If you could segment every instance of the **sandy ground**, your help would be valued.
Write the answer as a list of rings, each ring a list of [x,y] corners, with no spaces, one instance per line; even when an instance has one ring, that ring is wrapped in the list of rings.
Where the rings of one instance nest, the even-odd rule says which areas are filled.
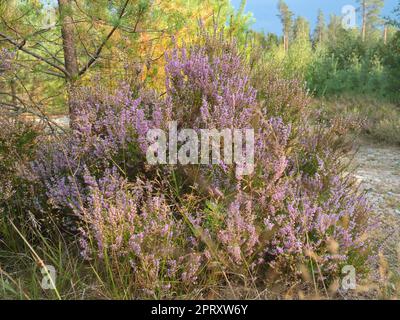
[[[367,197],[378,213],[384,214],[397,215],[400,219],[400,147],[392,146],[386,146],[364,141],[359,142],[357,147],[358,151],[355,156],[354,162],[355,168],[355,176],[360,182],[362,187],[367,193]]]
[[[355,175],[361,186],[366,192],[369,201],[373,208],[379,223],[374,239],[385,260],[388,264],[389,269],[396,274],[400,274],[400,147],[383,145],[370,142],[362,139],[356,146],[358,150],[354,159]]]

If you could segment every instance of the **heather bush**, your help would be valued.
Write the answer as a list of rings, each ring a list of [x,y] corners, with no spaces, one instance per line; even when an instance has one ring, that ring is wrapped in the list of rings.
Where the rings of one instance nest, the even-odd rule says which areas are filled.
[[[209,41],[202,46],[195,45],[189,48],[175,49],[167,56],[166,75],[167,96],[171,98],[174,117],[179,120],[183,128],[187,127],[216,129],[235,128],[239,129],[249,127],[256,98],[256,92],[251,83],[247,68],[236,49],[235,45],[222,40],[218,48],[214,41]]]
[[[43,129],[40,125],[15,117],[0,115],[0,239],[1,237],[0,246],[1,250],[18,250],[21,246],[21,240],[19,235],[15,233],[14,227],[10,224],[12,223],[25,233],[25,237],[31,239],[36,231],[45,234],[52,231],[47,227],[50,216],[46,211],[40,210],[39,201],[45,201],[45,197],[42,195],[43,189],[36,193],[37,190],[31,170],[29,162],[34,159],[37,147],[37,142]],[[4,255],[0,255],[1,260]]]
[[[128,281],[134,277],[136,296],[157,298],[170,297],[184,287],[188,290],[194,288],[202,262],[203,254],[197,251],[195,246],[190,240],[190,235],[182,219],[179,218],[168,203],[166,197],[158,191],[153,182],[142,180],[138,177],[132,184],[123,178],[115,167],[111,170],[106,170],[104,177],[98,180],[88,174],[84,176],[85,183],[89,189],[87,205],[76,212],[82,222],[80,230],[80,242],[83,257],[89,260],[98,258],[119,276],[114,279],[123,278]]]
[[[153,96],[151,92],[143,94],[142,98],[134,98],[130,89],[124,85],[114,93],[105,94],[105,88],[99,87],[94,89],[84,88],[75,95],[80,107],[80,112],[74,125],[74,130],[66,137],[61,139],[57,138],[50,143],[45,144],[38,152],[37,160],[33,164],[33,169],[39,179],[45,182],[49,198],[55,208],[63,208],[76,209],[84,204],[83,196],[85,193],[83,179],[86,169],[97,178],[102,178],[105,170],[115,166],[125,175],[133,179],[137,173],[143,171],[145,166],[146,134],[150,128],[162,128],[164,123],[167,118],[168,106],[161,101],[152,102]]]
[[[308,118],[309,114],[308,106],[310,105],[311,97],[304,84],[300,79],[293,78],[291,79],[286,79],[280,76],[280,71],[275,69],[262,69],[257,71],[254,76],[254,85],[258,91],[258,98],[260,102],[261,111],[265,117],[278,117],[287,123],[296,124],[296,125]]]
[[[253,80],[251,69],[234,44],[221,38],[207,36],[203,43],[172,50],[166,57],[166,92],[162,95],[146,91],[134,92],[124,85],[115,92],[109,94],[105,88],[85,89],[75,97],[81,111],[71,133],[42,147],[32,169],[47,192],[48,202],[56,211],[69,217],[80,239],[81,253],[86,259],[95,261],[98,268],[105,267],[104,276],[119,282],[136,297],[170,297],[185,294],[196,282],[207,288],[218,283],[241,285],[250,281],[255,287],[268,285],[266,274],[274,274],[285,280],[298,279],[308,269],[316,285],[324,286],[335,280],[341,265],[364,260],[368,244],[365,235],[368,224],[368,208],[363,197],[357,194],[349,178],[343,174],[339,159],[342,154],[340,134],[344,130],[338,122],[309,127],[308,114],[308,95],[300,81],[280,79],[270,73],[263,84]],[[147,147],[146,134],[150,128],[164,128],[169,120],[178,121],[178,127],[195,129],[254,128],[256,133],[255,150],[255,171],[249,176],[235,175],[235,165],[189,165],[149,166],[145,159]]]
[[[0,116],[0,204],[0,209],[9,212],[10,209],[8,204],[13,204],[13,207],[22,211],[23,205],[17,205],[23,200],[24,195],[27,191],[27,177],[29,174],[29,161],[33,159],[36,148],[36,140],[39,134],[39,128],[33,124],[22,121],[18,119],[5,116]]]
[[[0,75],[4,74],[12,69],[12,62],[14,57],[14,53],[6,49],[2,48],[0,51]]]

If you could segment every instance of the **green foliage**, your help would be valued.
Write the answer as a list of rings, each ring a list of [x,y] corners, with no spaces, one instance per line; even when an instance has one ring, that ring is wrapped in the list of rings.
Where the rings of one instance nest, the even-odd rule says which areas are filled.
[[[342,25],[341,17],[332,15],[327,27],[321,9],[318,15],[317,25],[311,37],[308,20],[298,17],[293,20],[293,14],[285,2],[280,1],[278,6],[284,34],[283,47],[279,47],[281,40],[269,35],[253,34],[253,51],[258,46],[263,48],[263,63],[279,71],[282,76],[288,79],[297,78],[306,82],[309,90],[318,96],[335,96],[348,93],[376,96],[395,102],[399,101],[400,83],[399,35],[397,30],[392,27],[387,27],[385,40],[383,32],[375,25],[380,21],[377,17],[381,7],[381,1],[366,1],[366,18],[368,31],[364,40],[359,28],[345,30]]]
[[[7,223],[7,219],[13,219],[19,225],[25,225],[29,219],[30,211],[32,208],[28,203],[30,202],[29,197],[33,196],[31,192],[32,191],[28,176],[26,175],[29,170],[29,165],[27,162],[34,158],[36,147],[36,141],[39,134],[38,128],[33,125],[20,120],[11,119],[0,115],[0,211],[0,235],[2,229],[6,227],[3,223]]]
[[[292,20],[293,14],[290,10],[287,4],[282,0],[280,0],[278,5],[279,13],[278,17],[279,17],[282,23],[283,28],[284,32],[285,33],[289,32],[289,31],[292,26],[293,21]]]
[[[316,27],[314,31],[313,39],[315,44],[321,44],[324,42],[326,34],[326,24],[324,15],[322,10],[319,10]]]
[[[383,62],[386,67],[387,65],[387,81],[386,83],[387,89],[391,92],[397,93],[396,97],[400,100],[400,32],[397,32],[395,36],[392,38],[387,47],[384,48],[384,58]]]
[[[389,23],[396,27],[400,28],[400,0],[399,3],[395,9],[394,9],[393,13],[394,17],[388,18]]]
[[[344,93],[353,93],[363,95],[367,95],[378,96],[388,100],[397,101],[399,88],[398,80],[399,68],[398,56],[397,37],[392,38],[386,47],[381,40],[364,42],[359,38],[355,32],[347,31],[337,41],[334,45],[330,43],[322,49],[316,50],[307,71],[306,78],[310,89],[319,96],[323,96],[338,95]]]
[[[363,22],[365,24],[367,34],[370,31],[382,22],[382,20],[380,16],[381,10],[383,8],[384,4],[384,0],[357,0],[360,6],[359,10],[362,16]]]

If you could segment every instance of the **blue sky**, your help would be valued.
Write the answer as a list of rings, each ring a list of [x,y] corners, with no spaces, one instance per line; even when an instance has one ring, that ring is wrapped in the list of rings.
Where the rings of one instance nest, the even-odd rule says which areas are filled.
[[[343,6],[348,5],[358,6],[356,0],[286,0],[286,2],[294,14],[302,16],[309,20],[313,29],[317,18],[318,9],[322,9],[327,20],[330,14],[341,15],[341,10]],[[253,28],[259,31],[272,32],[277,34],[281,34],[281,25],[278,17],[277,16],[278,12],[277,8],[278,0],[247,0],[246,11],[251,11],[256,21]],[[388,15],[391,13],[398,2],[398,0],[385,0],[385,6],[383,10],[383,15]],[[241,1],[239,0],[231,0],[234,7],[238,8]],[[357,24],[360,24],[360,18],[357,19]]]

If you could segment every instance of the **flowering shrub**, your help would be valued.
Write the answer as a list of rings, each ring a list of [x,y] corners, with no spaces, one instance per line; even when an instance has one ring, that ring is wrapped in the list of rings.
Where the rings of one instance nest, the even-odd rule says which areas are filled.
[[[269,117],[281,117],[286,122],[298,122],[307,119],[306,113],[311,101],[311,98],[303,83],[297,79],[286,79],[279,77],[279,72],[267,71],[266,74],[266,79],[261,83],[259,90],[259,98],[262,110],[263,113]]]
[[[30,185],[31,174],[28,162],[34,159],[38,136],[41,128],[34,124],[16,118],[12,118],[4,115],[0,115],[0,214],[0,229],[6,228],[9,218],[13,220],[16,225],[24,225],[29,222],[36,226],[32,219],[34,217],[32,211],[34,211],[30,198],[33,198],[33,191],[31,183]]]
[[[4,48],[0,50],[0,75],[12,69],[12,61],[14,57],[14,53]]]
[[[98,180],[86,173],[84,180],[90,190],[87,205],[76,212],[87,229],[80,227],[82,254],[85,258],[90,260],[95,256],[106,261],[111,260],[117,270],[116,261],[120,262],[122,257],[132,268],[124,275],[134,277],[143,297],[168,296],[172,290],[177,289],[174,283],[190,286],[196,283],[202,258],[202,254],[195,251],[191,244],[183,221],[176,218],[173,211],[162,194],[158,193],[150,181],[145,182],[138,178],[134,183],[130,183],[118,174],[118,170],[114,166],[113,170],[106,170],[103,178]]]
[[[228,47],[228,50],[224,51],[218,55],[206,47],[194,46],[188,49],[184,48],[180,50],[175,48],[167,58],[166,72],[167,76],[166,83],[167,93],[172,101],[174,116],[185,128],[198,128],[219,129],[234,128],[238,129],[249,127],[256,101],[256,91],[252,86],[245,65],[233,46]]]
[[[218,231],[218,239],[223,247],[226,247],[231,262],[241,265],[246,258],[251,256],[255,253],[256,246],[259,242],[259,235],[257,232],[255,223],[257,218],[253,209],[252,200],[244,195],[239,190],[239,192],[234,201],[229,205],[222,230]]]
[[[162,127],[167,116],[167,106],[158,101],[151,103],[152,96],[147,93],[141,98],[134,99],[131,91],[125,85],[114,94],[103,94],[104,88],[88,89],[83,89],[78,100],[80,110],[72,133],[63,140],[56,139],[52,144],[46,144],[38,151],[38,159],[33,164],[33,168],[37,176],[45,183],[50,201],[57,208],[66,208],[75,209],[80,207],[85,200],[81,196],[85,194],[83,178],[87,169],[96,177],[101,178],[106,170],[114,166],[124,171],[125,175],[134,178],[136,173],[144,169],[146,144],[146,135],[149,129]]]
[[[77,218],[83,257],[101,260],[113,270],[119,270],[123,261],[135,275],[137,290],[145,290],[145,295],[165,295],[172,286],[176,290],[196,281],[206,282],[210,279],[224,281],[239,275],[263,282],[266,270],[273,270],[288,279],[300,275],[299,264],[318,272],[321,283],[337,275],[341,264],[351,263],[357,251],[360,256],[368,244],[365,240],[368,209],[364,199],[356,194],[351,184],[343,175],[337,161],[340,154],[335,133],[338,127],[311,129],[300,112],[307,107],[308,97],[298,82],[276,79],[272,77],[258,97],[249,75],[250,71],[233,44],[222,42],[218,48],[215,43],[174,50],[167,56],[166,75],[166,93],[160,97],[155,92],[141,92],[138,97],[125,86],[113,94],[105,94],[103,89],[85,90],[75,97],[81,109],[71,135],[42,148],[33,167],[37,177],[45,187],[49,203],[58,211],[71,213]],[[147,146],[146,135],[150,128],[163,128],[168,120],[176,120],[180,128],[208,129],[239,128],[255,128],[255,171],[251,176],[237,177],[222,162],[217,170],[212,166],[196,166],[190,168],[149,166],[145,160]],[[216,264],[223,272],[209,276]],[[296,116],[288,117],[285,108],[291,108]]]

